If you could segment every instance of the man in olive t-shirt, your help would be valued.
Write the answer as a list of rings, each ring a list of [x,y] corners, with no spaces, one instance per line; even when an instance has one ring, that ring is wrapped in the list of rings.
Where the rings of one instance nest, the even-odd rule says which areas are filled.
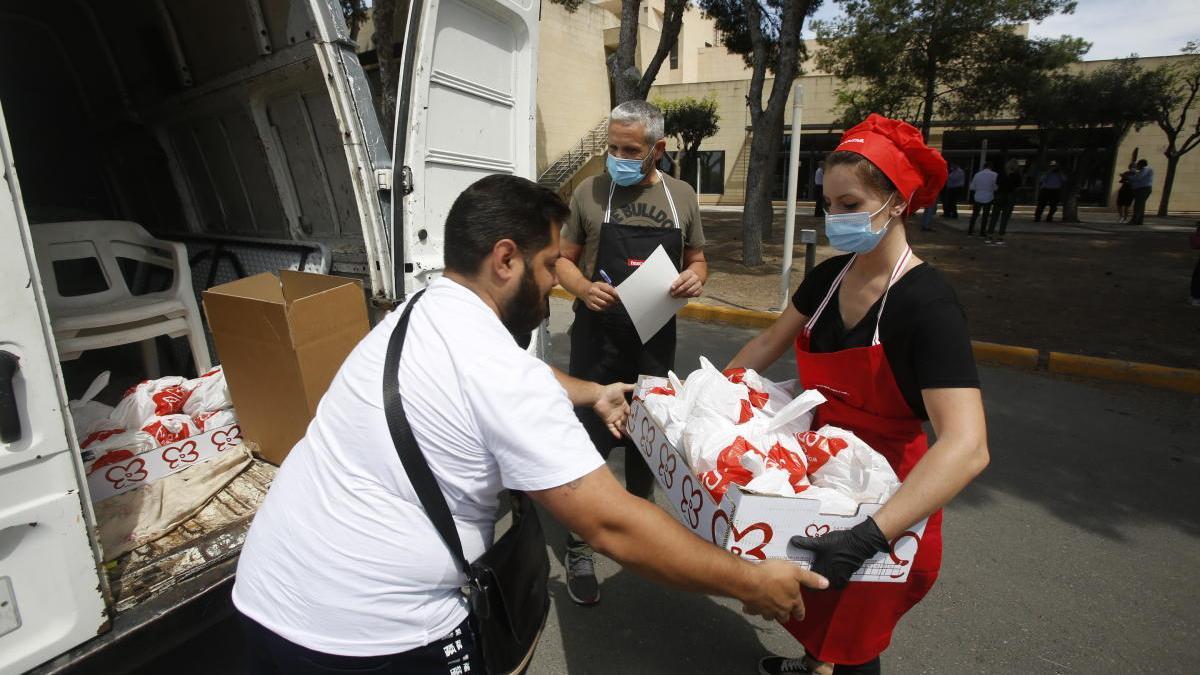
[[[696,193],[689,185],[657,170],[656,166],[665,149],[662,112],[646,101],[629,101],[615,108],[610,116],[607,173],[587,179],[575,190],[570,203],[571,213],[561,231],[561,256],[556,267],[561,285],[577,298],[571,333],[570,374],[607,377],[606,382],[634,382],[639,374],[663,375],[674,366],[675,326],[674,319],[643,345],[625,314],[615,287],[661,244],[681,270],[669,293],[680,299],[700,296],[708,272],[703,250],[704,238]],[[599,598],[590,547],[571,534],[565,561],[570,596],[578,604],[593,605]],[[653,492],[654,478],[632,444],[626,444],[625,472],[627,488],[635,495],[647,497]],[[576,408],[576,412],[598,450],[606,458],[617,442],[591,410]],[[597,262],[603,248],[603,262]]]

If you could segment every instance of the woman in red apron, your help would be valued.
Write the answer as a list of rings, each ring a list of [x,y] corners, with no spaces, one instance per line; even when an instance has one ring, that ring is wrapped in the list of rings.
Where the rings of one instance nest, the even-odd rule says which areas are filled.
[[[784,625],[806,647],[804,660],[772,656],[760,660],[759,673],[880,673],[879,655],[889,645],[895,624],[931,589],[940,568],[942,508],[987,465],[986,431],[978,380],[962,311],[953,292],[938,272],[915,257],[907,242],[904,221],[909,214],[933,203],[946,178],[946,162],[910,124],[874,115],[848,131],[825,163],[826,233],[834,247],[852,254],[824,261],[807,276],[783,316],[736,355],[729,365],[763,370],[793,345],[803,388],[820,390],[829,400],[817,409],[814,429],[829,423],[852,431],[887,459],[904,484],[875,515],[854,528],[814,538],[794,537],[793,544],[815,551],[814,570],[830,579],[831,590],[804,592],[805,618]],[[906,583],[846,582],[861,564],[925,517],[929,518]],[[930,420],[939,440],[930,447],[922,424]]]

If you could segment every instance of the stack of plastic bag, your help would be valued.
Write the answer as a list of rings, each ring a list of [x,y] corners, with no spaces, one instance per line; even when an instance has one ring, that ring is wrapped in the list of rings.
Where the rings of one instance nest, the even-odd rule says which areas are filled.
[[[218,366],[198,377],[190,380],[175,376],[143,381],[126,391],[120,402],[114,408],[93,400],[109,383],[109,373],[105,372],[95,379],[82,398],[69,404],[77,436],[86,459],[97,458],[91,468],[92,472],[101,467],[162,445],[179,442],[191,436],[234,423],[236,419],[222,369]]]
[[[687,462],[716,501],[720,501],[732,483],[754,493],[788,497],[800,496],[821,500],[824,513],[854,514],[861,503],[883,503],[899,488],[899,480],[885,459],[849,431],[828,425],[815,432],[811,430],[816,407],[827,399],[815,389],[793,394],[799,383],[774,383],[750,369],[730,369],[722,373],[702,356],[700,368],[682,381],[672,372],[665,378],[644,378],[635,396],[643,402],[649,415],[662,427],[672,445],[680,449]]]

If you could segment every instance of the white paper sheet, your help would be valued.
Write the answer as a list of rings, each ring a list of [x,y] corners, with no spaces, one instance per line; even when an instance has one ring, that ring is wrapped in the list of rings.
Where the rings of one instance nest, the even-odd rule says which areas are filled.
[[[617,287],[619,297],[629,314],[643,344],[653,337],[687,302],[687,298],[675,298],[670,295],[670,287],[680,274],[661,244],[655,250],[638,269]]]

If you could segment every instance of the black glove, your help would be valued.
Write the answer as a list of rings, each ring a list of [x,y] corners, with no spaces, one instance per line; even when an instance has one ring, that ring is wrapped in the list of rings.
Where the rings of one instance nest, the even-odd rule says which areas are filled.
[[[794,536],[789,540],[792,546],[812,551],[815,555],[812,570],[828,579],[831,588],[840,589],[845,587],[850,577],[862,566],[863,562],[877,553],[889,550],[890,545],[872,518],[868,517],[866,520],[848,530],[835,531],[816,537]]]

